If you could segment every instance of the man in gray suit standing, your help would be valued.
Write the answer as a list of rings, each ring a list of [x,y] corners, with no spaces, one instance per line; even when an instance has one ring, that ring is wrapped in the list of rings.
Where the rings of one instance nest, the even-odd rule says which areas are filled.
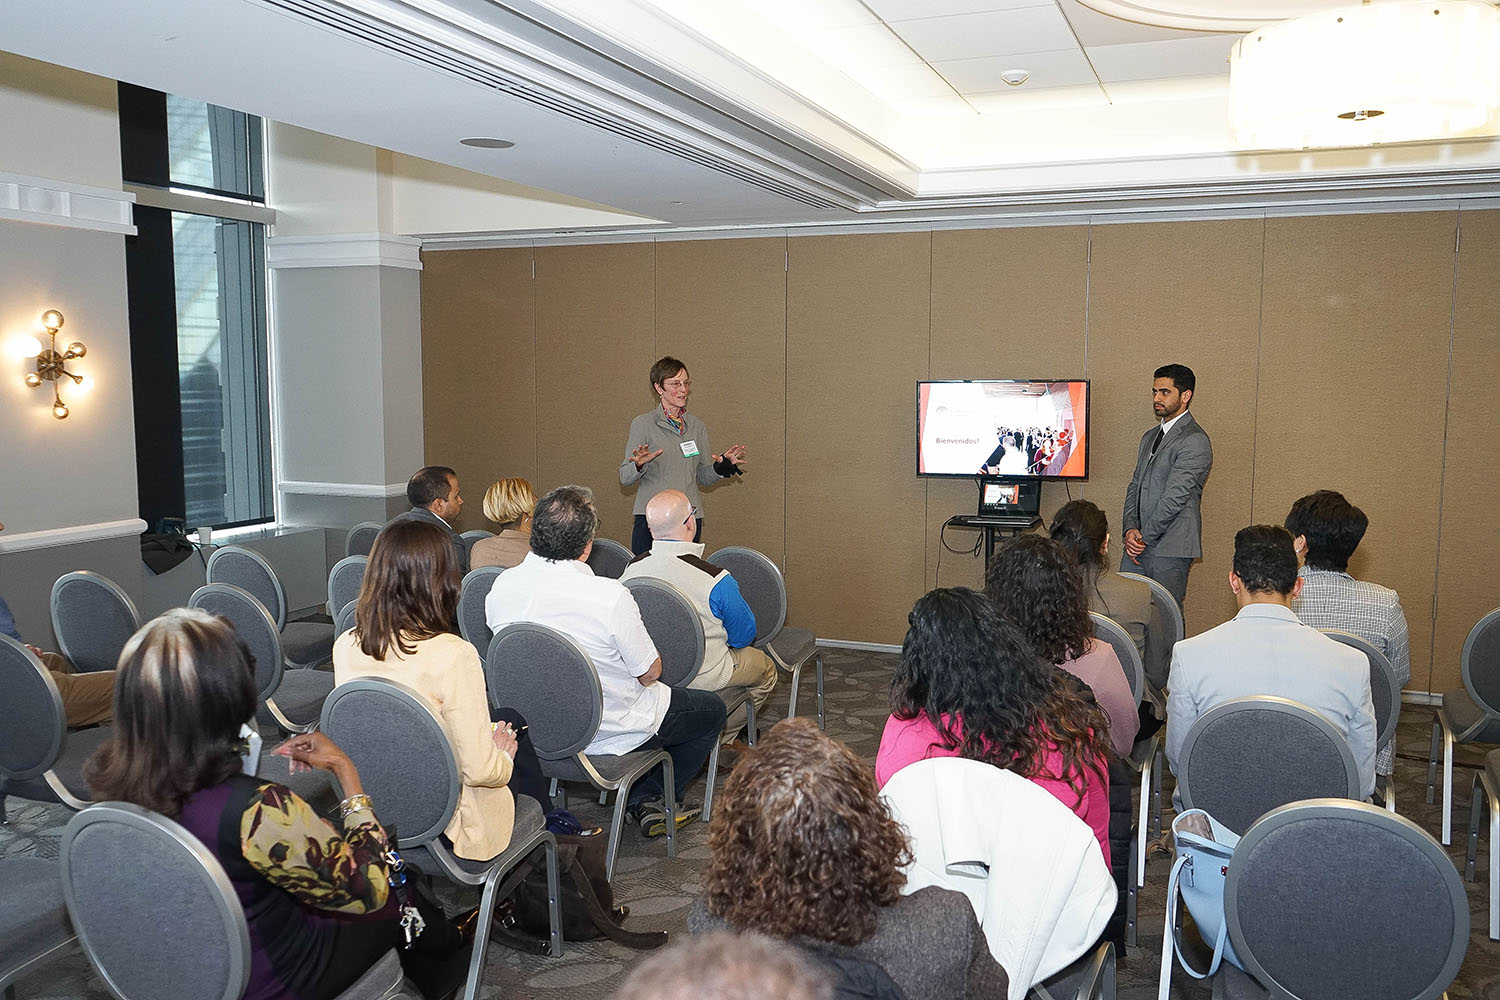
[[[1184,603],[1188,576],[1193,559],[1202,555],[1200,502],[1203,487],[1213,462],[1209,436],[1188,411],[1195,389],[1195,376],[1190,367],[1169,363],[1154,372],[1153,408],[1160,425],[1144,433],[1139,446],[1137,464],[1126,494],[1123,517],[1124,539],[1120,571],[1143,573],[1167,587],[1181,607]]]

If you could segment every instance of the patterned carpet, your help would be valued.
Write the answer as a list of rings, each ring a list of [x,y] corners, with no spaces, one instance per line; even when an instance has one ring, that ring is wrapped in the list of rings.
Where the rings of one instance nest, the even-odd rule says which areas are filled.
[[[705,825],[695,822],[681,831],[676,859],[666,859],[662,841],[648,841],[631,830],[624,835],[615,879],[616,899],[631,906],[631,926],[683,935],[688,908],[699,891],[700,877],[708,856]],[[522,955],[492,944],[480,996],[566,1000],[608,996],[640,953],[606,941],[570,943],[560,960]],[[885,705],[894,654],[827,650],[827,730],[872,762],[887,711]],[[1140,897],[1140,947],[1121,960],[1117,995],[1123,1000],[1149,1000],[1156,996],[1167,869],[1166,859],[1156,855],[1149,864],[1147,884]],[[1471,944],[1464,966],[1448,991],[1452,1000],[1500,1000],[1500,945],[1487,940],[1487,860],[1481,850],[1477,882],[1468,886],[1471,905]],[[1423,801],[1431,711],[1407,705],[1398,732],[1398,804],[1402,812],[1436,836],[1440,809]],[[58,837],[70,814],[64,808],[10,801],[10,823],[0,828],[0,855],[56,856]],[[77,954],[43,969],[16,987],[19,999],[105,998],[109,994]],[[1455,842],[1449,853],[1461,866],[1471,768],[1481,760],[1478,751],[1460,747],[1456,771]],[[1174,975],[1172,997],[1178,1000],[1206,1000],[1212,991],[1179,971]],[[585,820],[607,822],[608,811],[579,792],[570,805]],[[783,682],[765,715],[768,725],[784,715],[788,688]],[[811,671],[804,679],[801,708],[804,713],[814,710]],[[476,897],[444,894],[452,908],[474,904]],[[687,793],[690,800],[702,802],[702,779]]]

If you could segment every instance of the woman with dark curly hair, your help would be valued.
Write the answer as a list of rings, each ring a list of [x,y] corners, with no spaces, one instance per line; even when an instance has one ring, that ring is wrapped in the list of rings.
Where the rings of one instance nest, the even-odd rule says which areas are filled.
[[[1109,806],[1104,717],[1098,706],[1079,694],[1072,679],[1040,660],[1023,633],[1002,615],[987,597],[968,588],[941,588],[926,594],[912,608],[900,663],[892,682],[892,713],[885,726],[876,760],[876,777],[881,787],[904,766],[930,757],[964,757],[1015,772],[1046,789],[1092,828],[1107,862],[1111,856],[1108,834]]]
[[[1100,508],[1086,500],[1073,500],[1063,505],[1054,516],[1047,533],[1072,556],[1082,575],[1084,589],[1090,610],[1109,617],[1127,630],[1147,666],[1148,677],[1153,674],[1152,661],[1147,652],[1147,643],[1152,623],[1159,619],[1153,607],[1149,585],[1139,580],[1129,579],[1110,570],[1107,559],[1111,534],[1108,518]]]
[[[1109,644],[1095,640],[1082,576],[1072,558],[1058,543],[1041,535],[1025,534],[1010,540],[997,551],[986,570],[985,592],[1004,615],[1017,625],[1043,660],[1059,666],[1089,687],[1108,719],[1108,739],[1120,756],[1129,755],[1140,723],[1136,703],[1118,656]]]
[[[846,746],[821,733],[809,718],[792,718],[777,724],[741,759],[726,782],[708,832],[712,855],[702,896],[689,915],[689,929],[696,933],[730,927],[785,938],[816,954],[858,959],[879,965],[909,998],[1004,997],[1009,983],[1005,972],[994,960],[966,896],[930,886],[903,897],[904,871],[912,859],[905,833],[883,803],[867,766]]]

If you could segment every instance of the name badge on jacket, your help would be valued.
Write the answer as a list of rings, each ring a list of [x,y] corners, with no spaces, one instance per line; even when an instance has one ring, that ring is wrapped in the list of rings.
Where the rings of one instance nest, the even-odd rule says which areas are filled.
[[[698,456],[700,452],[695,440],[688,440],[680,443],[680,447],[684,456],[690,458]]]

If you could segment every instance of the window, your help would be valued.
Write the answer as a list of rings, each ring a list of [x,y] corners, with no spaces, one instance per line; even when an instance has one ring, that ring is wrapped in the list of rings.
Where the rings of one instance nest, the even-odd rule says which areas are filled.
[[[274,514],[269,405],[262,127],[258,117],[121,83],[120,106],[123,178],[152,204],[136,206],[137,235],[126,240],[140,509],[151,530],[169,530],[178,519],[185,528],[234,526],[271,520]]]

